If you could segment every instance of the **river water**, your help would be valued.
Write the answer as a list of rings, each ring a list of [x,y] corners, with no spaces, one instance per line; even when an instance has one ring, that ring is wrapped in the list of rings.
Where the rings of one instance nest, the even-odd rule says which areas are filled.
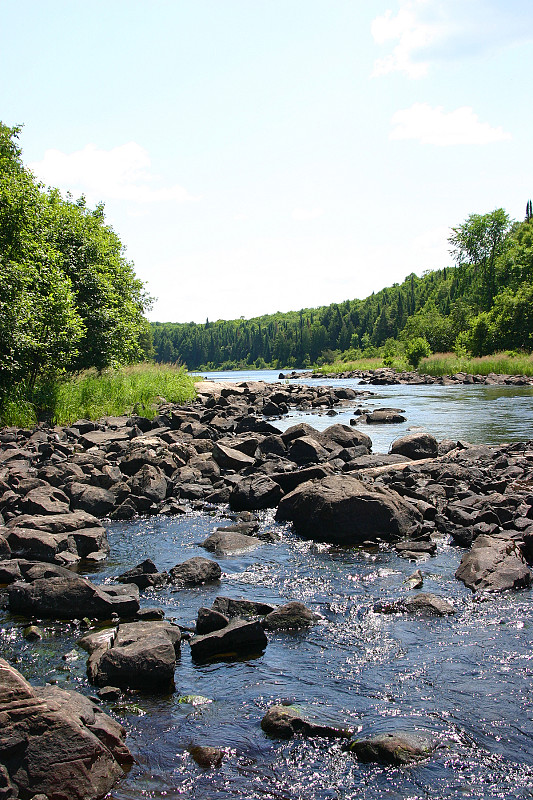
[[[381,800],[441,798],[533,798],[533,606],[529,590],[504,595],[485,602],[473,602],[471,592],[453,577],[463,551],[441,538],[436,556],[416,565],[390,552],[338,547],[302,541],[268,512],[261,512],[263,530],[275,530],[281,538],[246,554],[218,559],[224,573],[219,586],[175,591],[167,588],[143,594],[143,605],[162,605],[168,617],[184,625],[193,625],[199,606],[210,606],[217,593],[278,604],[297,599],[322,615],[322,621],[305,633],[271,633],[266,651],[253,657],[195,665],[188,647],[184,642],[176,673],[176,694],[164,697],[136,694],[111,712],[124,723],[137,764],[108,797],[118,800],[160,799],[229,800]],[[365,387],[376,393],[367,404],[406,408],[407,422],[384,431],[368,428],[376,452],[386,452],[391,441],[411,426],[423,426],[439,438],[454,438],[487,443],[532,438],[532,390],[483,387]],[[319,720],[348,722],[362,737],[395,729],[432,731],[440,746],[428,761],[404,768],[360,764],[335,741],[295,739],[281,742],[270,738],[260,728],[261,718],[272,702],[290,700]],[[208,513],[192,512],[182,517],[141,519],[128,524],[108,525],[112,556],[91,579],[105,581],[150,556],[161,570],[196,555],[206,555],[199,543],[218,525],[228,523],[221,509]],[[1,650],[34,683],[52,680],[91,695],[85,676],[85,653],[75,644],[81,632],[74,626],[45,623],[42,644],[28,644],[22,637],[23,621],[3,616]],[[454,602],[456,615],[446,618],[377,615],[372,609],[376,600],[393,599],[408,593],[404,581],[418,566],[424,575],[424,588]],[[192,744],[225,747],[229,751],[220,769],[200,769],[187,751]],[[336,417],[300,415],[276,424],[281,428],[302,419],[320,428],[352,417],[348,411]],[[231,379],[272,377],[272,373],[230,373]]]

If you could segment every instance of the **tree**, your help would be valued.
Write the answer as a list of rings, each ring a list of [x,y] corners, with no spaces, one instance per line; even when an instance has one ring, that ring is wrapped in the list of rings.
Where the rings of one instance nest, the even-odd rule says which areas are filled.
[[[421,337],[417,337],[407,342],[405,349],[405,353],[409,364],[413,366],[416,370],[422,358],[427,357],[431,354],[431,349],[429,344],[425,338]]]
[[[533,207],[531,199],[527,201],[526,208],[526,215],[525,219],[527,223],[528,222],[533,218]]]
[[[491,306],[496,292],[495,279],[495,267],[497,257],[501,255],[505,248],[507,234],[511,226],[511,221],[504,209],[500,208],[484,215],[471,214],[462,225],[452,229],[452,233],[448,240],[451,246],[450,252],[459,267],[470,266],[475,274],[480,273],[481,281],[481,294],[482,304],[487,310]]]

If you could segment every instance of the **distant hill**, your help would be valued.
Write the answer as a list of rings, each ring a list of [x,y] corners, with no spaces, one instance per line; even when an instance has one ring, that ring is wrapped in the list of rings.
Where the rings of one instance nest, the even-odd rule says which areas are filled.
[[[457,266],[428,272],[419,278],[413,272],[400,284],[396,283],[362,300],[356,299],[317,308],[266,315],[249,319],[208,321],[204,324],[188,323],[152,323],[153,342],[156,360],[162,362],[181,362],[191,369],[205,369],[259,367],[306,367],[318,362],[330,362],[343,353],[355,357],[376,355],[396,343],[400,346],[418,336],[426,338],[433,352],[445,352],[461,346],[475,355],[482,355],[498,349],[533,349],[533,222],[529,200],[525,222],[513,223],[501,208],[484,215],[472,215],[460,226],[452,230],[450,239]]]

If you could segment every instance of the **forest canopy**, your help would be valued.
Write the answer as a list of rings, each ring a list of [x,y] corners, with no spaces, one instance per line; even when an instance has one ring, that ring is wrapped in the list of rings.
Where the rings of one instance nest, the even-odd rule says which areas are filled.
[[[37,381],[55,380],[62,375],[93,367],[97,369],[134,362],[142,358],[150,339],[150,329],[144,314],[150,302],[142,283],[135,276],[133,266],[125,257],[124,248],[117,234],[105,222],[103,205],[89,209],[83,197],[75,201],[69,196],[63,198],[58,190],[45,188],[23,164],[18,143],[19,127],[8,127],[0,122],[0,402],[18,386],[24,387],[24,395],[30,395]]]

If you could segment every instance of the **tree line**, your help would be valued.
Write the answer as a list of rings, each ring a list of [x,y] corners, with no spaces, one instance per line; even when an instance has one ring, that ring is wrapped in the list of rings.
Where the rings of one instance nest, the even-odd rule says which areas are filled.
[[[251,367],[306,367],[316,363],[329,363],[339,357],[345,358],[405,353],[414,340],[423,339],[431,352],[446,352],[459,349],[481,356],[499,349],[533,349],[533,219],[529,200],[524,222],[513,222],[502,208],[483,215],[473,214],[451,231],[449,242],[454,266],[428,272],[418,278],[413,272],[401,283],[396,283],[364,299],[348,300],[322,307],[245,319],[208,321],[204,324],[152,322],[153,342],[156,361],[179,362],[192,369]]]

